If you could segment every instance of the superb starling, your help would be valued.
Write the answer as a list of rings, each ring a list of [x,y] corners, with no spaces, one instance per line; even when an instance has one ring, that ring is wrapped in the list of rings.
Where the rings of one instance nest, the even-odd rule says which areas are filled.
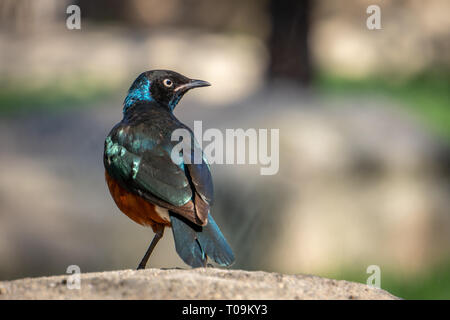
[[[176,72],[165,70],[155,70],[142,73],[132,84],[124,101],[123,110],[123,119],[115,125],[105,140],[104,153],[105,178],[110,192],[118,208],[134,221],[142,225],[151,227],[156,234],[137,269],[144,269],[152,251],[163,234],[165,227],[172,227],[176,250],[184,262],[193,267],[206,266],[208,256],[222,266],[232,265],[235,256],[210,213],[213,197],[213,187],[209,164],[202,155],[200,161],[173,161],[171,156],[172,150],[179,141],[171,141],[172,132],[177,129],[186,129],[194,143],[189,152],[199,148],[191,130],[174,116],[173,111],[184,94],[192,88],[210,86],[206,81],[190,79]]]

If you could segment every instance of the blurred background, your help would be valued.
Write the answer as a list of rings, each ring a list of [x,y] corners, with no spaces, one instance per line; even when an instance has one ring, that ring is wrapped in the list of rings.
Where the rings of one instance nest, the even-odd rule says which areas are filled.
[[[140,72],[153,69],[171,69],[191,77],[210,81],[214,86],[189,93],[175,111],[177,117],[192,127],[194,120],[202,120],[204,128],[280,128],[280,170],[276,176],[260,176],[258,165],[212,165],[217,200],[212,212],[236,253],[236,269],[314,274],[366,283],[368,265],[381,267],[381,287],[403,298],[450,298],[450,18],[450,2],[445,0],[363,1],[232,0],[228,1],[196,0],[99,0],[0,0],[0,280],[65,273],[68,265],[77,264],[83,272],[135,268],[153,236],[153,232],[134,223],[117,209],[105,185],[102,157],[104,139],[114,124],[121,120],[122,102],[130,85]],[[151,257],[148,267],[186,267],[176,254],[170,229]],[[81,7],[81,30],[68,30],[66,9],[71,3]],[[366,26],[368,5],[380,5],[382,30],[369,30]]]

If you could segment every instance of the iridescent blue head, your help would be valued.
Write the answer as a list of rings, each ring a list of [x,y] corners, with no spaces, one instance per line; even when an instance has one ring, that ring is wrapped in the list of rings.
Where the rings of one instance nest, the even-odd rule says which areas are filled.
[[[176,72],[167,70],[152,70],[140,74],[136,80],[132,84],[124,101],[124,105],[123,112],[125,113],[134,105],[142,103],[148,103],[154,101],[166,107],[172,112],[180,100],[186,92],[193,88],[199,87],[210,86],[210,83],[202,80],[190,79]]]

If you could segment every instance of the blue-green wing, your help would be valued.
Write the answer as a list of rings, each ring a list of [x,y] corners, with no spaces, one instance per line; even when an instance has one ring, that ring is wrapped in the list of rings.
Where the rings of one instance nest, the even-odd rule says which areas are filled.
[[[143,196],[149,196],[152,200],[155,196],[173,206],[183,206],[192,199],[192,191],[188,180],[183,169],[172,161],[169,153],[164,146],[158,139],[151,136],[144,137],[124,128],[114,129],[105,141],[104,158],[104,163],[108,174],[128,190]]]
[[[213,198],[213,191],[212,180],[208,164],[203,158],[200,164],[186,164],[182,163],[178,165],[173,162],[170,155],[173,147],[178,143],[168,140],[164,140],[159,132],[141,127],[132,127],[118,124],[111,132],[105,141],[104,160],[105,167],[109,175],[117,181],[120,185],[128,190],[145,198],[151,202],[169,209],[184,216],[195,223],[202,225],[206,224],[210,205]],[[193,154],[193,149],[189,151]]]

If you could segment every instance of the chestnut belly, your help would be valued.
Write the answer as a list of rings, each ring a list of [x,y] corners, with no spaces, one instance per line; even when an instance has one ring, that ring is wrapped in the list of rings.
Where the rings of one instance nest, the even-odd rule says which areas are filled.
[[[167,210],[151,203],[139,196],[127,191],[123,188],[105,171],[105,178],[111,195],[119,209],[135,222],[145,226],[150,226],[154,231],[158,225],[170,226],[170,218]]]

